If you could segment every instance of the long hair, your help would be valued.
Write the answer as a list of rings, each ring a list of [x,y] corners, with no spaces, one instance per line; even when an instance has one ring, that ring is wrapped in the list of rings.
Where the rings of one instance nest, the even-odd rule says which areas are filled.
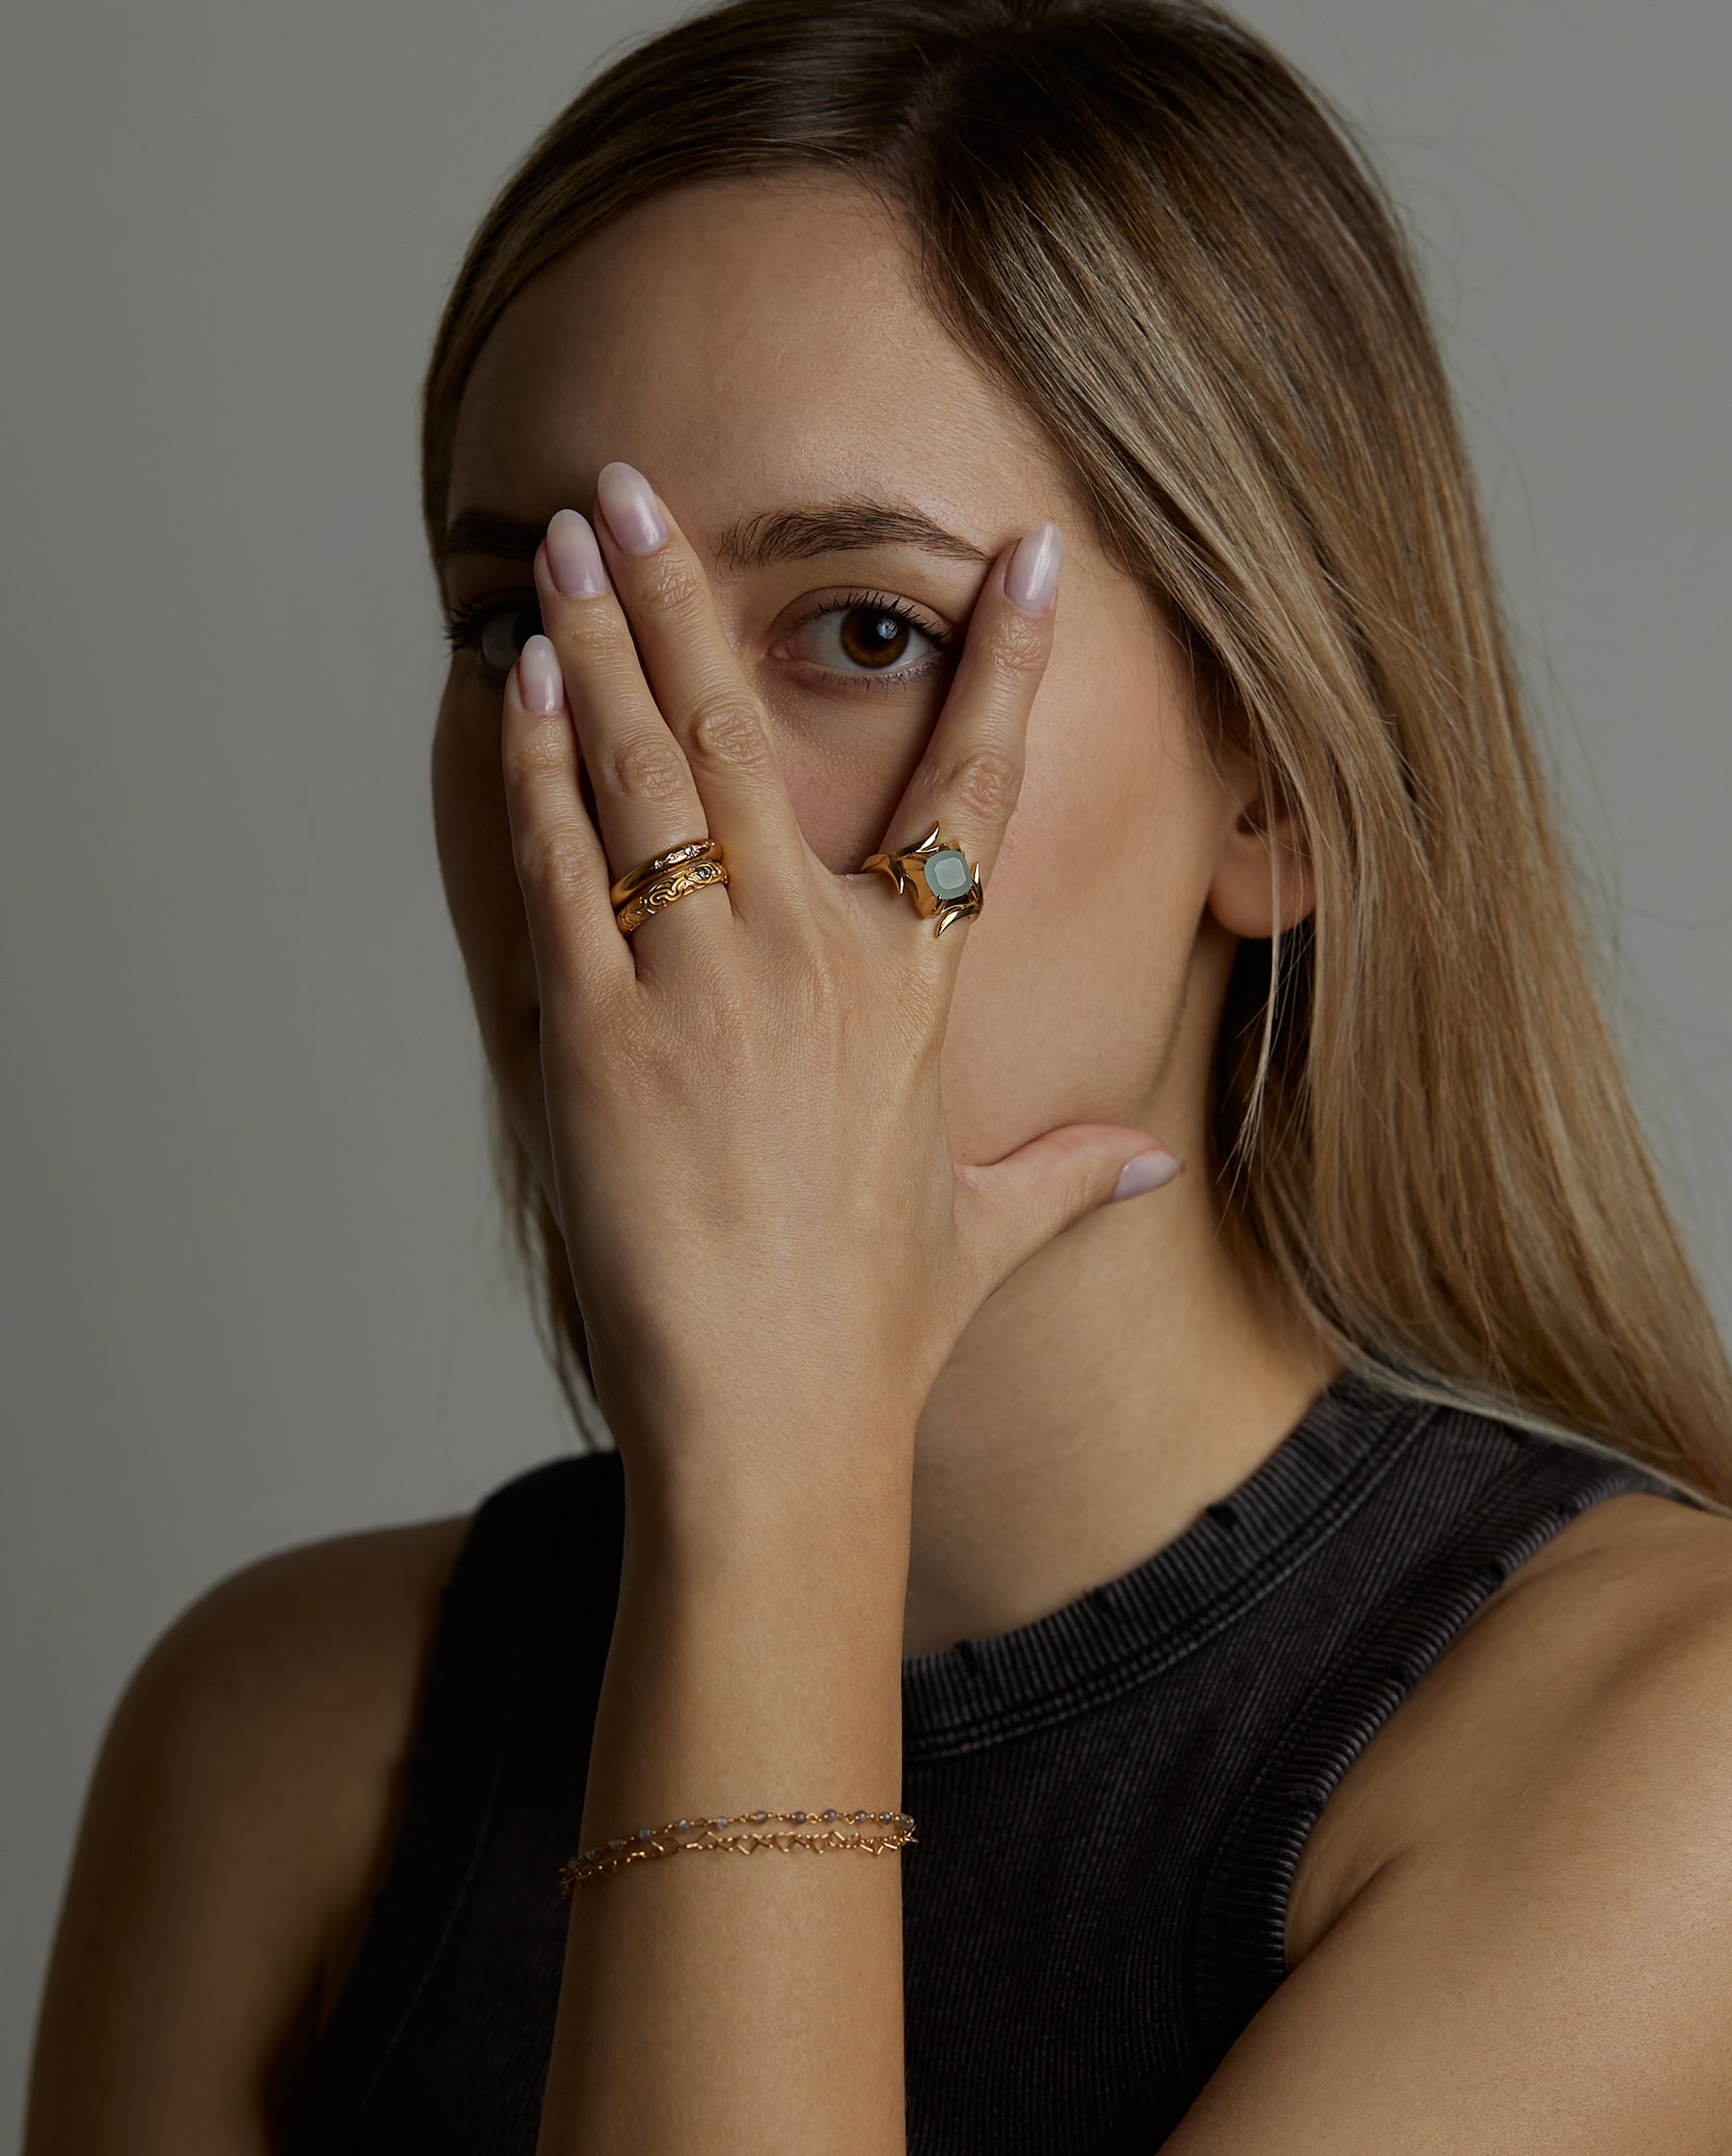
[[[895,213],[934,315],[1037,424],[1078,481],[1102,547],[1177,627],[1191,655],[1205,741],[1251,755],[1271,799],[1295,812],[1315,872],[1309,918],[1238,948],[1217,1044],[1210,1164],[1240,1225],[1321,1337],[1390,1387],[1633,1457],[1719,1506],[1732,1500],[1732,1368],[1634,1114],[1589,956],[1594,946],[1526,728],[1479,501],[1440,355],[1402,225],[1373,161],[1345,118],[1256,35],[1198,0],[730,0],[624,50],[549,125],[488,210],[454,281],[422,386],[422,492],[429,545],[442,537],[458,405],[478,351],[503,309],[535,273],[629,205],[684,181],[807,168],[848,175]],[[582,1428],[582,1331],[557,1222],[496,1097],[491,1121],[507,1214],[537,1289],[542,1334]]]

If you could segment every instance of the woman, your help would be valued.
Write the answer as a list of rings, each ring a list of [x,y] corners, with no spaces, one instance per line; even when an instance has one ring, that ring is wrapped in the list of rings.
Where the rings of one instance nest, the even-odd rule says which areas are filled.
[[[1436,349],[1392,218],[1339,124],[1270,51],[1212,9],[1156,0],[737,0],[626,53],[550,128],[490,212],[454,286],[425,384],[423,501],[454,645],[432,765],[442,865],[500,1106],[500,1151],[573,1403],[594,1399],[618,1445],[538,1467],[468,1516],[291,1551],[217,1586],[145,1658],[97,1767],[48,1988],[30,2152],[706,2150],[1687,2151],[1723,2146],[1732,1872],[1719,1810],[1732,1750],[1732,1374],[1644,1153],[1599,1015],[1505,649],[1484,538]]]

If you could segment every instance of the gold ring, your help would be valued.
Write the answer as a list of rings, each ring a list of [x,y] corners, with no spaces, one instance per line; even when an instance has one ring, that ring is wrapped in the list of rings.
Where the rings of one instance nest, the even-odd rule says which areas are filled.
[[[722,860],[721,844],[713,838],[706,837],[675,846],[654,856],[627,872],[611,886],[609,899],[616,911],[631,893],[661,874],[685,862],[701,859]]]
[[[727,868],[718,858],[691,859],[638,887],[615,914],[617,924],[627,938],[645,919],[692,892],[711,885],[726,886],[729,880]]]
[[[982,894],[978,862],[970,865],[959,847],[940,837],[940,826],[936,821],[924,837],[909,847],[875,854],[861,864],[862,872],[879,868],[889,875],[899,893],[906,892],[922,918],[935,918],[934,937],[941,936],[953,922],[978,915],[981,911]]]

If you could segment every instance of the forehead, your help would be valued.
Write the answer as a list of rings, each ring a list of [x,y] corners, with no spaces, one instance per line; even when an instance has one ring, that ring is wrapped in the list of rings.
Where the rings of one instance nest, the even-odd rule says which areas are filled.
[[[916,294],[907,245],[890,215],[865,191],[833,175],[802,173],[687,184],[636,205],[544,270],[510,302],[482,347],[460,407],[447,516],[477,501],[535,514],[565,500],[587,508],[599,466],[617,457],[642,468],[684,522],[725,520],[742,505],[887,488],[973,531],[983,516],[996,527],[1056,508],[1062,475],[1032,425],[947,334]]]

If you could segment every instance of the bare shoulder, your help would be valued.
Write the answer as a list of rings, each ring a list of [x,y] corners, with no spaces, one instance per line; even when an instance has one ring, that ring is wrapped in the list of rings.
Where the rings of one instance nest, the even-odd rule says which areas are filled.
[[[1312,1835],[1329,1829],[1288,1935],[1290,1971],[1236,2041],[1168,2144],[1177,2156],[1232,2156],[1276,2144],[1290,2156],[1522,2150],[1522,2156],[1723,2156],[1731,2120],[1723,2064],[1732,2044],[1732,1840],[1723,1795],[1732,1774],[1732,1522],[1651,1495],[1606,1499],[1558,1533],[1483,1606],[1349,1768]]]
[[[471,1517],[464,1514],[302,1544],[241,1568],[197,1598],[142,1656],[110,1719],[88,1793],[44,1994],[34,2066],[27,2156],[224,2152],[269,2149],[304,2053],[345,1969],[394,1833],[440,1600]]]
[[[1686,1714],[1701,1729],[1732,1714],[1732,1520],[1650,1494],[1631,1493],[1602,1501],[1557,1532],[1490,1598],[1349,1769],[1318,1822],[1294,1882],[1288,1927],[1288,1963],[1301,1962],[1367,1883],[1399,1853],[1428,1838],[1469,1831],[1497,1786],[1506,1796],[1592,1744],[1596,1774],[1614,1773],[1624,1785],[1668,1773],[1668,1727]]]

